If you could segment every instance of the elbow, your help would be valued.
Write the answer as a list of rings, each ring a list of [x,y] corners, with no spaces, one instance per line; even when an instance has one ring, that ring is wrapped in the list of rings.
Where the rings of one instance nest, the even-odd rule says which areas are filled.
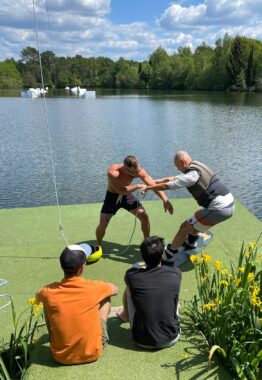
[[[115,287],[114,291],[114,295],[117,295],[119,291],[118,288],[119,287]]]
[[[119,291],[117,286],[113,284],[111,284],[112,286],[112,296],[117,295]]]

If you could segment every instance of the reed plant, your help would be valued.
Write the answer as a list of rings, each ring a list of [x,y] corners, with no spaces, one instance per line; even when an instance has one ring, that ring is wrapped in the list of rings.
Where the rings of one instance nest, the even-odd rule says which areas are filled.
[[[17,314],[15,308],[13,300],[11,298],[11,314],[13,325],[13,331],[8,342],[2,342],[0,349],[0,380],[11,380],[22,379],[30,363],[30,358],[32,350],[36,329],[38,325],[39,316],[42,306],[35,298],[28,299],[29,306],[24,309],[20,314]]]
[[[262,256],[258,256],[257,243],[250,243],[246,246],[242,245],[239,256],[238,264],[230,263],[230,269],[226,268],[221,261],[215,260],[210,256],[203,252],[198,256],[192,255],[190,259],[194,265],[197,282],[197,293],[187,305],[187,311],[206,339],[210,347],[209,364],[215,351],[234,378],[245,379],[262,379]]]

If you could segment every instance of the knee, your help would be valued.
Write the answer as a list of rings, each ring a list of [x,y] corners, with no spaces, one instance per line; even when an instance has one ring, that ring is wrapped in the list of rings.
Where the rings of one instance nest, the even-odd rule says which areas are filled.
[[[103,301],[100,303],[99,314],[101,320],[107,321],[109,315],[111,310],[111,306],[110,299],[108,299]]]
[[[142,212],[138,214],[138,217],[142,224],[143,223],[147,223],[149,222],[149,218],[146,212],[144,211],[142,211]]]
[[[108,297],[106,298],[100,302],[100,308],[103,307],[110,307],[111,303],[111,299],[112,298]]]
[[[191,228],[190,224],[186,221],[181,224],[179,229],[181,233],[182,232],[185,233],[189,233],[191,229]]]

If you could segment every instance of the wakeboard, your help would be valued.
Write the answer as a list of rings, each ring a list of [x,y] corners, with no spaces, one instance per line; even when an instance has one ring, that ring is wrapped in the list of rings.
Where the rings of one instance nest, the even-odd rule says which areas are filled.
[[[207,231],[203,233],[199,233],[199,237],[197,241],[197,247],[193,248],[187,248],[186,246],[182,246],[178,248],[178,252],[174,256],[174,261],[172,262],[162,262],[162,265],[164,265],[172,267],[178,267],[182,265],[187,262],[190,258],[191,255],[195,255],[197,254],[205,247],[210,243],[213,237],[213,234],[209,231]],[[138,262],[134,264],[133,263],[133,268],[139,269],[141,268],[145,268],[146,266],[144,262]]]
[[[213,237],[213,234],[209,231],[207,231],[203,233],[199,233],[200,236],[197,241],[197,247],[191,249],[186,247],[187,246],[182,246],[178,248],[178,253],[174,255],[174,263],[168,266],[178,267],[182,265],[189,260],[191,255],[195,255],[197,254],[205,247],[210,243]]]

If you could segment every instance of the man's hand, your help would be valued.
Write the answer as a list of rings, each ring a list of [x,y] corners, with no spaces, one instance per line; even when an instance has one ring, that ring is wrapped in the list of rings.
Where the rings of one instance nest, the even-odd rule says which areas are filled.
[[[143,192],[145,193],[149,190],[148,189],[146,185],[142,185],[141,189],[140,187],[141,192]]]
[[[172,216],[173,212],[173,207],[170,201],[168,200],[164,201],[163,202],[165,212],[168,211]]]
[[[143,184],[136,184],[136,190],[138,190],[142,192],[143,192],[145,187],[147,187]]]

